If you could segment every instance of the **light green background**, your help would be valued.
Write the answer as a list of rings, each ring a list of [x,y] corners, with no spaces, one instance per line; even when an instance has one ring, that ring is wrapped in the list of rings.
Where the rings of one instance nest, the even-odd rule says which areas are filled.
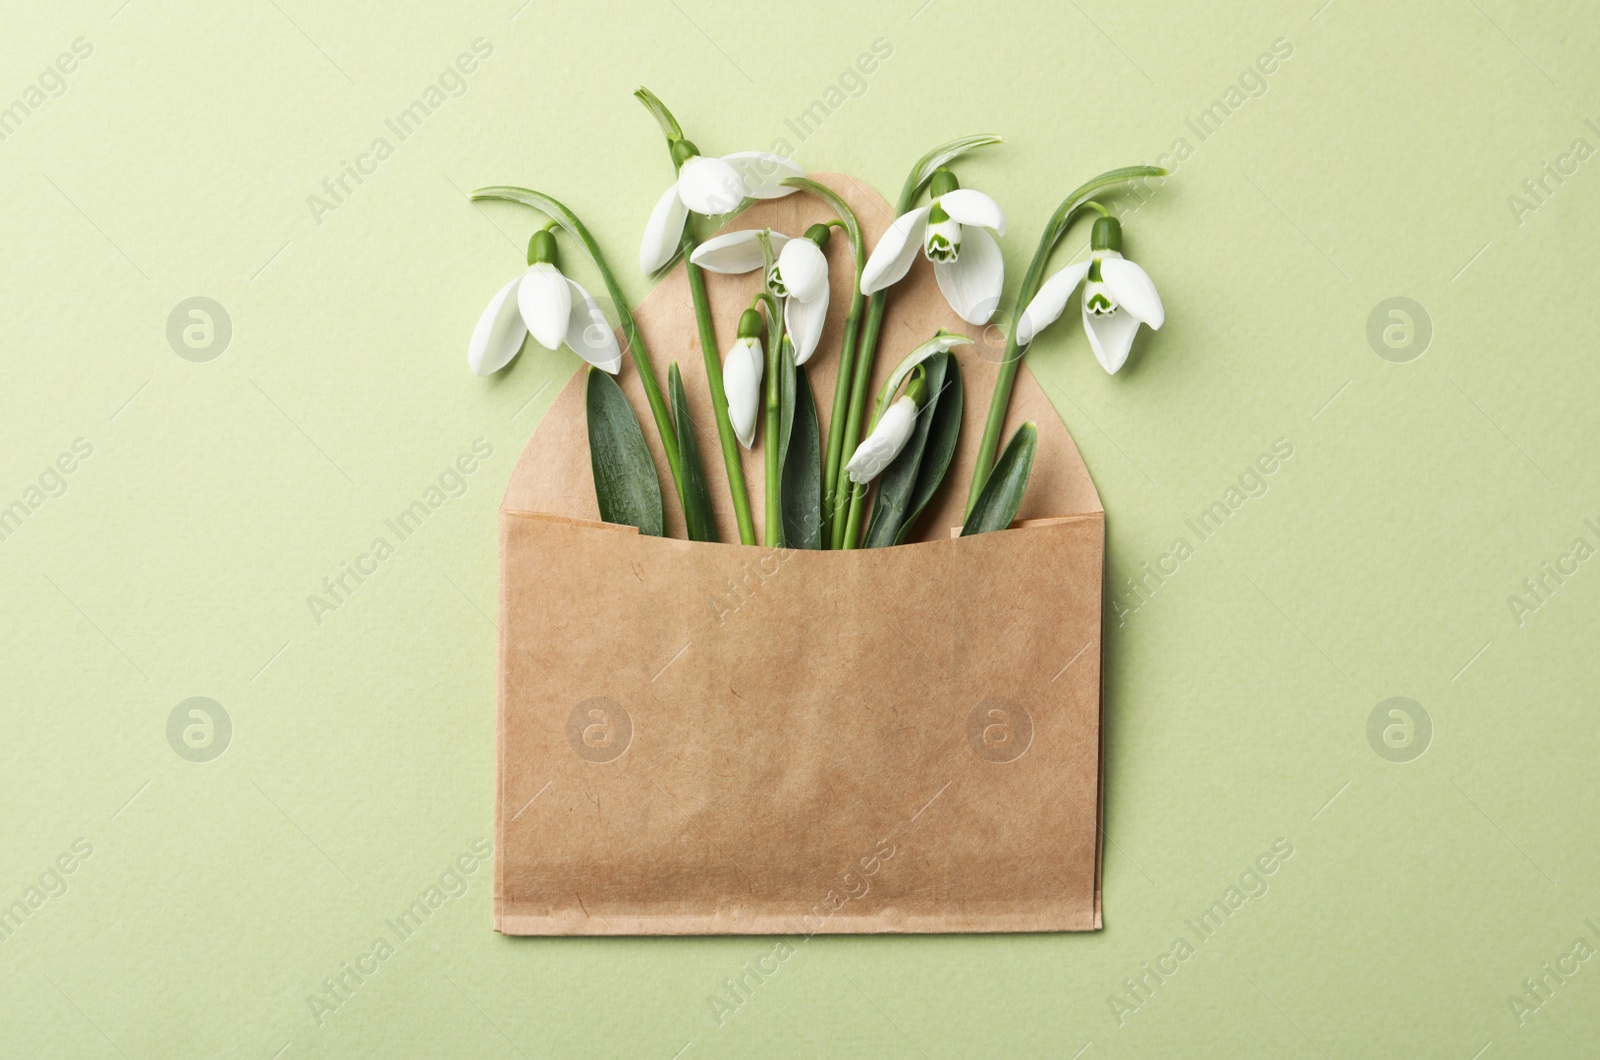
[[[1600,148],[1599,32],[1586,5],[1480,0],[1423,5],[1362,2],[976,4],[948,0],[755,6],[725,1],[412,5],[94,0],[7,11],[0,106],[82,37],[93,54],[0,144],[5,229],[0,505],[16,500],[79,437],[94,451],[0,548],[4,736],[0,740],[0,904],[15,901],[80,837],[94,852],[0,949],[0,1055],[29,1057],[584,1056],[1549,1056],[1587,1053],[1600,1026],[1600,963],[1588,962],[1520,1026],[1507,999],[1598,922],[1595,682],[1600,560],[1588,560],[1519,625],[1507,599],[1581,537],[1600,547],[1594,339],[1600,161],[1587,160],[1518,220],[1506,201],[1581,138]],[[477,840],[491,836],[496,503],[516,455],[576,360],[536,350],[489,382],[466,372],[465,339],[488,296],[517,271],[532,213],[465,201],[474,185],[523,182],[566,198],[591,224],[637,299],[636,239],[669,174],[658,132],[628,93],[641,82],[659,91],[709,152],[789,145],[808,168],[850,171],[892,192],[917,154],[949,136],[995,130],[1010,139],[961,169],[1005,206],[1011,287],[1058,196],[1092,172],[1195,147],[1173,181],[1128,218],[1127,247],[1161,286],[1169,318],[1117,378],[1100,371],[1075,324],[1054,329],[1030,356],[1082,449],[1109,511],[1111,597],[1158,557],[1280,437],[1295,454],[1107,638],[1105,931],[1089,936],[812,939],[720,1027],[707,1001],[772,939],[504,940],[489,929],[489,866],[319,1026],[306,999]],[[306,600],[479,437],[494,453],[347,603],[315,624]],[[1269,885],[1119,1026],[1108,1002],[1281,837],[1295,848]],[[226,307],[232,343],[208,364],[181,360],[166,340],[168,313],[194,295]],[[196,764],[168,745],[167,717],[193,695],[222,703],[234,726],[225,754]],[[1434,729],[1425,755],[1395,764],[1368,743],[1368,715],[1395,695],[1421,703]],[[1421,303],[1434,333],[1421,357],[1394,364],[1368,344],[1368,315],[1395,295]],[[403,144],[384,125],[480,36],[494,51]],[[1187,125],[1281,37],[1294,54],[1203,143]],[[788,126],[881,36],[894,53],[802,143]],[[319,224],[306,199],[382,135],[395,152]]]

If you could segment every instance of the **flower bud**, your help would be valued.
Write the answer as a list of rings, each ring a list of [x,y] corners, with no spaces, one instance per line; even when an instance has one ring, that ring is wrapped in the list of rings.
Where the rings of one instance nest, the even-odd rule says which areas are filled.
[[[741,339],[758,339],[762,333],[763,323],[761,315],[755,308],[748,308],[741,314],[737,328],[737,337]]]
[[[848,476],[852,482],[859,484],[870,483],[899,455],[909,440],[913,431],[918,410],[917,402],[908,394],[897,399],[884,413],[869,435],[859,446],[846,466]]]
[[[730,422],[741,444],[748,449],[753,445],[757,415],[760,407],[760,394],[764,360],[764,353],[761,341],[754,334],[746,335],[747,323],[753,319],[755,331],[759,332],[761,325],[760,314],[748,309],[740,320],[739,336],[729,349],[723,364],[723,384]]]

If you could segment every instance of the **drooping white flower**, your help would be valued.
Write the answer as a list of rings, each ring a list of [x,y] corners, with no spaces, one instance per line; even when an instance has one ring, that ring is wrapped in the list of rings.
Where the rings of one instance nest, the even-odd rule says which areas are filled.
[[[804,237],[794,238],[766,229],[741,230],[714,237],[699,245],[691,256],[691,261],[703,268],[720,273],[745,273],[764,267],[766,258],[760,241],[764,233],[777,257],[765,280],[773,293],[784,300],[784,322],[794,348],[796,366],[804,364],[816,350],[825,324],[830,294],[827,259],[821,248],[831,230],[823,223],[809,228]]]
[[[876,420],[867,438],[861,442],[846,465],[847,476],[857,484],[869,483],[887,468],[905,447],[913,431],[916,416],[928,400],[927,385],[922,362],[940,352],[947,352],[957,346],[973,343],[969,337],[941,331],[902,360],[886,382],[879,398],[879,409],[888,401],[888,406]],[[905,394],[889,402],[909,377]]]
[[[1164,308],[1154,283],[1141,267],[1121,255],[1121,225],[1115,218],[1103,216],[1095,221],[1089,260],[1062,269],[1045,281],[1018,320],[1017,345],[1026,347],[1041,330],[1060,317],[1073,292],[1083,283],[1082,305],[1084,328],[1095,357],[1108,373],[1115,374],[1126,362],[1137,330],[1142,323],[1156,331],[1164,322]]]
[[[781,155],[765,152],[739,152],[718,158],[702,156],[690,141],[679,139],[672,141],[672,154],[679,167],[677,181],[660,197],[649,218],[641,245],[639,266],[647,275],[658,271],[677,254],[689,212],[716,217],[734,210],[746,198],[768,199],[786,196],[796,190],[781,183],[787,177],[807,175],[802,167]]]
[[[468,364],[472,373],[488,377],[514,360],[529,333],[543,346],[554,351],[564,343],[587,362],[613,375],[620,370],[622,354],[609,321],[593,297],[579,284],[562,274],[555,264],[555,239],[549,230],[541,230],[530,239],[527,271],[509,282],[497,292],[479,318],[469,343]]]
[[[723,386],[728,408],[729,419],[741,444],[747,449],[752,448],[761,398],[761,384],[764,366],[764,350],[759,336],[762,325],[760,313],[747,309],[741,316],[736,340],[729,349],[723,363]]]
[[[848,477],[857,484],[869,483],[881,473],[901,452],[912,434],[919,406],[911,396],[901,396],[890,405],[867,438],[862,441],[846,466]]]
[[[1004,279],[1004,265],[1000,248],[988,230],[1004,235],[1005,219],[999,205],[990,197],[975,190],[958,188],[954,175],[942,167],[934,173],[930,187],[932,201],[897,218],[878,242],[862,271],[861,292],[869,295],[900,281],[910,269],[920,248],[933,264],[939,285],[950,307],[969,324],[986,324],[998,306]]]

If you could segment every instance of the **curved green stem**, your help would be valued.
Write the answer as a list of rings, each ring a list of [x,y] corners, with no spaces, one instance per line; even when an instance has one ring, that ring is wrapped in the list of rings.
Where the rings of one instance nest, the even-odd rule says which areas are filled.
[[[790,177],[782,183],[805,190],[821,199],[836,211],[840,219],[829,223],[844,228],[850,242],[855,268],[855,280],[850,308],[846,319],[839,357],[823,467],[821,540],[825,548],[833,547],[835,515],[844,507],[844,498],[836,495],[843,458],[845,430],[849,415],[853,362],[865,298],[861,292],[861,278],[865,263],[860,227],[857,218],[846,202],[832,189],[808,178]]]
[[[726,395],[722,382],[722,368],[703,270],[691,262],[690,256],[698,244],[692,214],[685,223],[680,252],[685,264],[693,302],[708,385],[734,511],[741,543],[751,545],[756,543],[747,489],[739,453],[739,444],[728,415]],[[667,140],[669,148],[684,137],[675,117],[662,101],[646,88],[641,87],[633,93],[655,118]]]
[[[529,206],[547,215],[583,246],[599,272],[621,323],[628,350],[640,375],[682,506],[686,499],[682,460],[673,424],[642,337],[624,295],[600,248],[580,219],[559,201],[538,191],[512,186],[493,186],[474,190],[471,199],[509,201]]]
[[[965,511],[969,516],[991,471],[1022,355],[1017,340],[1017,323],[1022,312],[1038,292],[1052,251],[1081,211],[1087,198],[1103,188],[1128,180],[1166,175],[1167,171],[1160,167],[1140,165],[1114,169],[1092,179],[1072,192],[1055,211],[1041,236],[1037,249],[1023,278],[1013,305],[1012,326],[996,381],[974,468]]]

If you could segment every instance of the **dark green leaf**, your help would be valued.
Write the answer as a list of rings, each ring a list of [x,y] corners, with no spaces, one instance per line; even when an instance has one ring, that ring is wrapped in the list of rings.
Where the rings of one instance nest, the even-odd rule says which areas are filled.
[[[923,362],[929,397],[919,412],[911,435],[905,447],[879,478],[876,495],[863,544],[867,548],[886,547],[895,543],[910,510],[911,499],[916,487],[928,437],[937,412],[945,397],[945,376],[952,361],[948,353],[937,352]]]
[[[903,543],[938,489],[953,458],[961,429],[964,403],[963,383],[958,361],[950,356],[943,384],[933,416],[917,476],[917,483],[906,506],[905,514],[895,539],[896,544]]]
[[[636,415],[616,381],[607,373],[590,367],[586,387],[587,421],[592,469],[601,519],[607,522],[638,527],[642,534],[664,536],[663,506],[658,476]]]
[[[787,547],[819,550],[822,546],[821,489],[821,436],[819,420],[813,394],[804,367],[795,368],[792,429],[789,433],[782,473],[784,516]],[[792,355],[787,360],[792,364]]]
[[[669,399],[683,468],[684,482],[684,509],[687,538],[694,541],[715,541],[719,540],[708,488],[678,365],[673,361],[668,369]]]
[[[1035,423],[1027,422],[1021,426],[1008,443],[996,463],[963,527],[961,537],[1005,529],[1014,521],[1026,489],[1037,444],[1037,429]]]

